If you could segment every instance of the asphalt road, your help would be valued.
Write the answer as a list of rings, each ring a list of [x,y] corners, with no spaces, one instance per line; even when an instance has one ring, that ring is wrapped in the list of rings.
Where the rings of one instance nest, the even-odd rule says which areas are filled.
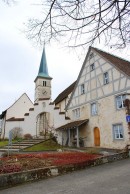
[[[0,194],[130,194],[130,159],[125,159],[127,160],[124,160],[95,167],[91,167],[91,168],[79,171],[56,177],[32,183],[29,183],[0,191]]]

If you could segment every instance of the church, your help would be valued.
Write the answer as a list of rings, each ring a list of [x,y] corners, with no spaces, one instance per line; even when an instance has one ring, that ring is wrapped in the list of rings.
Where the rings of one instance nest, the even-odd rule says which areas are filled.
[[[9,132],[15,128],[19,128],[22,132],[23,136],[25,134],[30,134],[34,137],[42,137],[48,132],[55,132],[55,128],[67,123],[68,121],[67,117],[65,117],[65,113],[61,111],[57,106],[56,108],[54,102],[51,102],[51,82],[52,78],[49,76],[47,63],[46,58],[45,49],[44,47],[43,51],[39,68],[38,74],[34,80],[35,84],[35,95],[34,104],[29,98],[26,93],[22,94],[19,99],[0,115],[1,123],[1,138],[8,138],[9,136]]]
[[[34,103],[30,100],[26,93],[22,94],[19,99],[6,110],[4,110],[0,116],[1,126],[1,138],[9,137],[9,133],[12,129],[17,128],[21,129],[23,135],[28,133],[35,137],[42,137],[47,133],[52,133],[56,136],[59,143],[66,146],[87,147],[97,147],[123,149],[128,145],[130,145],[130,139],[129,122],[126,121],[126,116],[128,116],[127,108],[124,103],[126,99],[130,100],[130,62],[126,60],[93,47],[89,47],[87,54],[85,58],[77,80],[59,94],[55,100],[51,102],[51,83],[52,77],[49,75],[46,56],[44,47],[38,73],[35,79],[35,98]]]

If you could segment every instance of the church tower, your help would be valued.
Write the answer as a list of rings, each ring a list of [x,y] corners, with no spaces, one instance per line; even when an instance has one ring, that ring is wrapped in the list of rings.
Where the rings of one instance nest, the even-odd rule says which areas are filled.
[[[52,78],[49,76],[47,64],[45,51],[45,47],[44,47],[42,55],[39,69],[38,74],[35,80],[34,79],[35,85],[35,98],[34,102],[36,103],[40,100],[49,99],[51,98],[51,82]]]

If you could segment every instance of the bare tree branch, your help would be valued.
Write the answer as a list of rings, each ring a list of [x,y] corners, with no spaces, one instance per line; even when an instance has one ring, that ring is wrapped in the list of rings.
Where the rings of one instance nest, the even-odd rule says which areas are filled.
[[[36,40],[41,43],[45,42],[49,42],[52,40],[61,40],[68,44],[68,46],[73,47],[87,46],[89,44],[93,44],[97,40],[102,41],[100,40],[105,40],[107,44],[116,46],[121,48],[129,44],[130,44],[130,0],[97,0],[92,0],[94,1],[88,0],[46,0],[45,5],[41,4],[46,13],[41,16],[41,19],[33,19],[29,21],[28,29],[28,37]]]
[[[1,0],[4,2],[9,5],[12,3],[15,3],[15,0]]]

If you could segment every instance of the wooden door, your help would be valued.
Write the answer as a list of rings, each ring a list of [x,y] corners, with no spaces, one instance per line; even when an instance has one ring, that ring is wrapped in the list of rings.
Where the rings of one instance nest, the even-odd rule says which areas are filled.
[[[95,146],[100,146],[100,132],[98,127],[95,127],[94,130],[94,142]]]

